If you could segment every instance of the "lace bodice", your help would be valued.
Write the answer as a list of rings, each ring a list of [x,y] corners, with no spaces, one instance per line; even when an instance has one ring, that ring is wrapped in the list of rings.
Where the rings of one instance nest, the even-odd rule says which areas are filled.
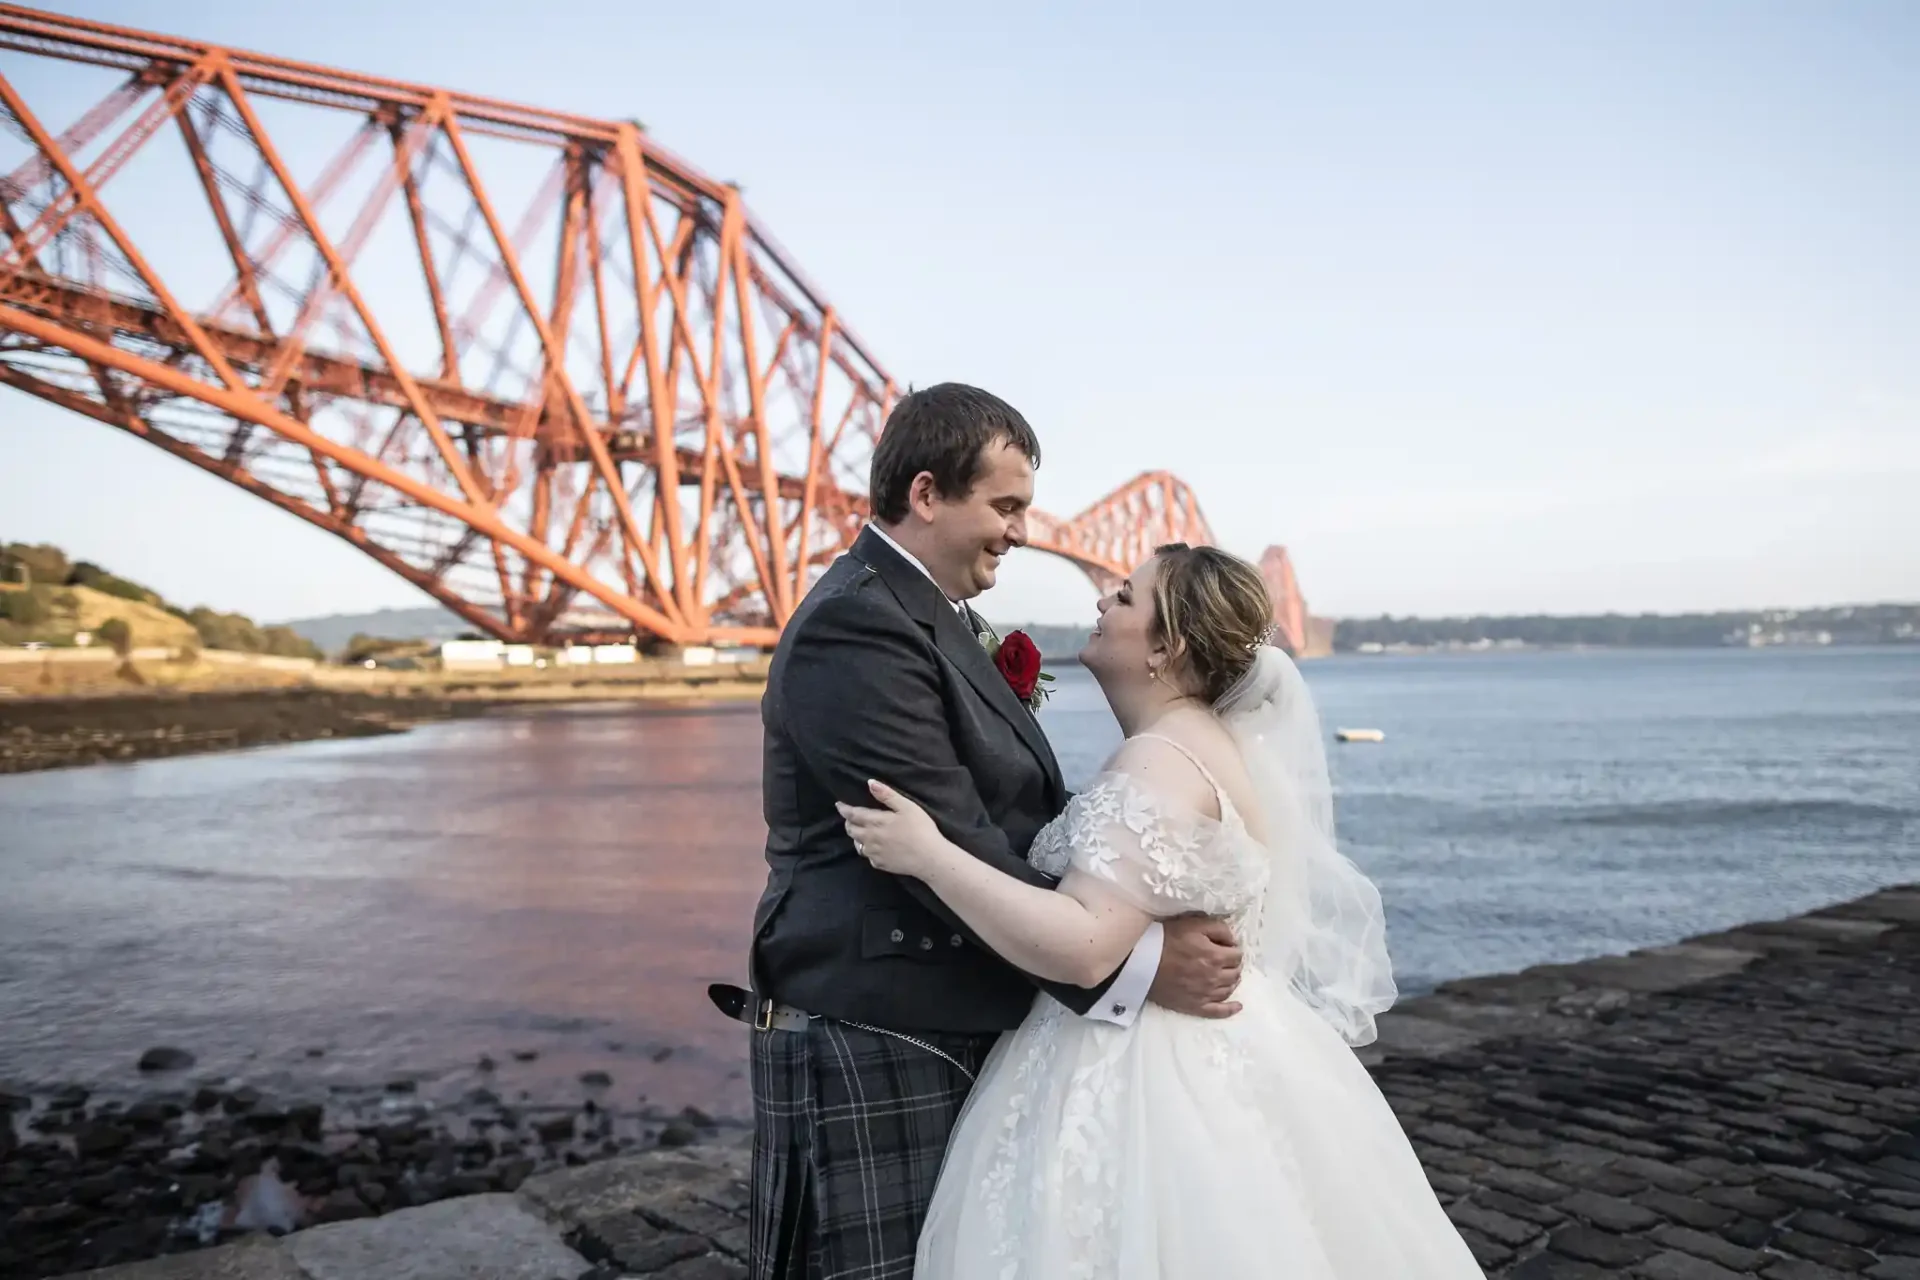
[[[1195,912],[1226,918],[1249,949],[1258,943],[1261,908],[1272,864],[1267,852],[1251,835],[1224,792],[1217,790],[1222,816],[1216,820],[1155,794],[1125,772],[1105,772],[1073,799],[1062,813],[1038,833],[1029,852],[1029,864],[1057,878],[1075,868],[1112,884],[1133,904],[1157,918]]]

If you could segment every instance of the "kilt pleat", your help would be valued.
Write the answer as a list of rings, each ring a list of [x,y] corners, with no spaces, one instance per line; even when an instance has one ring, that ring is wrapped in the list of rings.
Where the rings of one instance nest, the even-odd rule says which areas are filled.
[[[965,1067],[965,1074],[937,1055],[900,1038],[817,1017],[804,1032],[754,1031],[751,1049],[755,1136],[752,1176],[751,1267],[752,1280],[911,1280],[917,1239],[934,1191],[948,1142],[969,1091],[997,1035],[915,1034]]]

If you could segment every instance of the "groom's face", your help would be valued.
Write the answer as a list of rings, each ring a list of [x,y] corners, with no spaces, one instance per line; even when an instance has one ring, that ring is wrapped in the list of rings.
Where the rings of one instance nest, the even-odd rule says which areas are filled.
[[[1017,447],[1003,440],[990,443],[984,448],[979,478],[964,499],[947,500],[934,497],[927,508],[934,559],[927,566],[941,586],[958,599],[971,599],[994,586],[1000,559],[1012,549],[1027,542],[1026,519],[1034,494],[1034,470],[1031,460]]]

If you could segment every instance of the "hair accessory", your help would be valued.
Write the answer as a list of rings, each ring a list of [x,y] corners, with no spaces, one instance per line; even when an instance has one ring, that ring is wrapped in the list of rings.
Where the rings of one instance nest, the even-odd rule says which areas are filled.
[[[1246,650],[1251,653],[1256,652],[1270,642],[1278,630],[1274,624],[1268,623],[1259,633],[1256,639],[1245,646]]]

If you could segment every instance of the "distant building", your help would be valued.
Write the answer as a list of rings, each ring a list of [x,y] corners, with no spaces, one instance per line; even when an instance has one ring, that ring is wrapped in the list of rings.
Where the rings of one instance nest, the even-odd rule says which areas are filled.
[[[438,653],[444,670],[498,669],[506,663],[506,644],[497,640],[454,640],[441,643]]]

